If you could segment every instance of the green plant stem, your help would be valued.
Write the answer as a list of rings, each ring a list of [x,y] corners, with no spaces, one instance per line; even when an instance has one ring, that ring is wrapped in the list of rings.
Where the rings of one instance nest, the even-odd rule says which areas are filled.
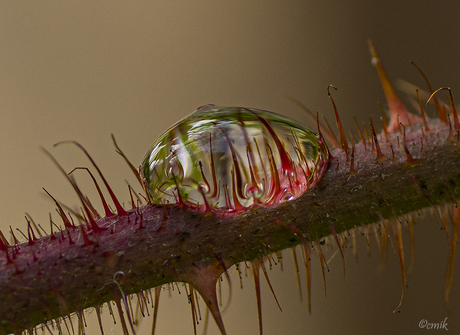
[[[387,158],[378,163],[369,145],[357,144],[354,156],[358,172],[350,175],[350,164],[341,150],[332,151],[334,158],[322,181],[296,200],[271,208],[253,208],[238,216],[218,217],[212,214],[193,212],[177,206],[146,205],[130,210],[128,216],[97,219],[97,225],[108,229],[100,233],[88,235],[92,245],[84,246],[84,238],[79,227],[69,228],[69,232],[53,233],[60,238],[52,240],[50,236],[38,239],[30,246],[27,242],[7,248],[12,262],[7,261],[5,252],[0,253],[0,334],[14,333],[52,319],[62,317],[71,312],[104,303],[120,295],[120,291],[130,294],[171,282],[189,280],[197,268],[213,267],[222,271],[236,263],[257,258],[301,243],[301,239],[294,232],[294,226],[309,240],[315,241],[331,234],[331,226],[339,234],[354,228],[377,222],[382,218],[390,219],[431,206],[452,202],[460,197],[460,151],[455,140],[445,140],[449,132],[443,124],[433,124],[432,128],[437,130],[424,137],[422,150],[420,126],[414,124],[412,133],[409,128],[406,143],[417,162],[407,165],[403,145],[403,134],[394,134],[389,138],[397,155],[393,161],[389,144],[384,137],[379,137],[381,149]],[[118,272],[124,274],[124,280],[113,275]]]

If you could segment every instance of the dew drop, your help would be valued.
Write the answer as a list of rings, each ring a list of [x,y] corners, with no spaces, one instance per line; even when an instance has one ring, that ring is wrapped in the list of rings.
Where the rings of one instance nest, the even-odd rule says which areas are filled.
[[[208,211],[223,215],[238,214],[247,209],[256,206],[272,206],[297,198],[322,178],[328,164],[328,151],[323,138],[295,120],[269,111],[237,107],[223,107],[207,105],[199,108],[193,113],[177,123],[157,138],[145,155],[142,165],[143,176],[153,203],[162,204],[179,204],[193,210]]]

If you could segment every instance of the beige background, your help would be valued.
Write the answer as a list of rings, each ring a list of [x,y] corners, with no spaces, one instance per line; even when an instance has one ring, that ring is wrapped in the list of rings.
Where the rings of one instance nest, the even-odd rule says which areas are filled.
[[[423,85],[421,78],[408,61],[412,59],[423,68],[434,86],[448,85],[460,93],[458,72],[460,3],[456,1],[317,1],[215,1],[102,1],[3,1],[0,5],[0,138],[1,228],[25,226],[24,211],[28,211],[37,221],[47,226],[48,212],[55,208],[41,190],[43,186],[64,203],[76,204],[77,200],[68,184],[41,150],[40,145],[51,151],[67,170],[89,163],[75,147],[67,146],[53,149],[51,144],[68,139],[77,140],[89,150],[122,200],[129,200],[124,179],[134,182],[128,169],[111,144],[110,133],[114,133],[120,145],[134,163],[139,163],[150,144],[163,130],[201,105],[210,103],[253,107],[277,111],[308,123],[304,115],[283,97],[289,94],[331,118],[332,110],[325,89],[331,83],[339,88],[334,97],[349,130],[352,114],[367,122],[369,114],[377,119],[381,114],[376,102],[384,100],[376,75],[370,63],[366,39],[372,38],[392,78],[400,77]],[[323,298],[319,266],[315,265],[313,315],[306,314],[306,304],[299,304],[292,266],[285,265],[284,274],[275,269],[271,277],[284,311],[279,313],[268,290],[263,292],[265,334],[358,334],[415,333],[422,318],[435,323],[449,316],[450,329],[460,329],[458,302],[450,313],[442,304],[442,287],[447,256],[447,244],[436,224],[429,221],[418,225],[416,269],[409,278],[409,286],[401,314],[391,314],[399,301],[400,277],[397,258],[392,256],[382,268],[376,248],[369,259],[365,254],[365,242],[361,239],[359,261],[357,265],[348,249],[348,279],[343,283],[340,257],[334,258],[328,278],[328,299]],[[238,289],[237,276],[233,273],[235,295],[225,319],[230,334],[257,334],[255,300],[251,280],[246,281],[243,292]],[[183,294],[162,301],[157,334],[192,334],[191,320]],[[87,194],[94,198],[94,190],[82,172],[77,178]],[[119,324],[113,326],[109,318],[106,324],[107,333],[119,333]],[[151,321],[149,317],[139,334],[148,334]],[[459,301],[459,285],[456,281],[453,296]],[[96,334],[99,330],[90,325],[89,334]],[[94,312],[87,322],[94,322]]]

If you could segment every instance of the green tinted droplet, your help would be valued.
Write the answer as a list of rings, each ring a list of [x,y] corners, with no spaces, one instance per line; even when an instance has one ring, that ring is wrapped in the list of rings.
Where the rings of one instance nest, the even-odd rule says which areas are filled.
[[[328,150],[321,136],[315,133],[297,121],[275,113],[256,109],[207,105],[200,108],[192,114],[177,123],[157,138],[146,154],[142,164],[143,174],[152,202],[159,204],[179,204],[194,210],[214,212],[220,214],[237,214],[246,209],[255,206],[270,206],[295,199],[320,180],[326,169],[328,160]]]

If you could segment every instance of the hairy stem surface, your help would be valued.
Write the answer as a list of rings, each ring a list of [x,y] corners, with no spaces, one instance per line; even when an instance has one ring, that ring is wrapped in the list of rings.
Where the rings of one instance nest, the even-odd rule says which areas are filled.
[[[8,246],[8,259],[4,250],[0,256],[0,335],[16,332],[91,306],[97,306],[120,295],[120,289],[127,295],[176,281],[190,281],[197,269],[213,267],[218,273],[239,262],[251,260],[301,243],[301,238],[294,232],[295,228],[303,234],[305,239],[313,241],[331,235],[331,225],[338,234],[359,226],[378,222],[382,218],[389,219],[427,207],[452,202],[460,197],[460,152],[456,141],[447,140],[449,131],[443,123],[432,124],[434,131],[424,137],[418,124],[407,130],[406,144],[415,161],[408,163],[403,147],[403,136],[397,132],[386,140],[384,136],[379,137],[381,148],[386,158],[377,161],[370,145],[357,144],[354,156],[356,173],[350,173],[350,162],[341,150],[334,150],[330,166],[321,183],[296,200],[271,208],[256,207],[239,216],[219,217],[209,213],[194,212],[177,206],[144,205],[128,211],[128,216],[97,219],[98,226],[107,229],[96,234],[90,232],[86,241],[79,226],[71,229],[30,242]],[[113,278],[116,272],[121,272],[125,279]],[[395,152],[394,158],[391,153],[390,142]]]

